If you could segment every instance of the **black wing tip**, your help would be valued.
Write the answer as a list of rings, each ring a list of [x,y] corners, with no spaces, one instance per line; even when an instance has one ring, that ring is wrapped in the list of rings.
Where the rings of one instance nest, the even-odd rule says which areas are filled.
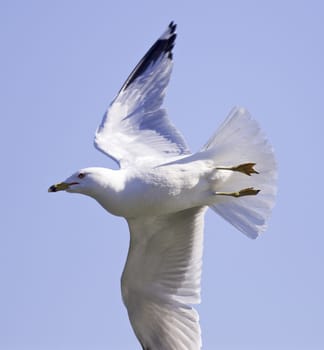
[[[136,79],[153,63],[154,64],[161,56],[165,55],[168,59],[173,60],[173,55],[172,51],[174,47],[177,34],[176,33],[176,29],[177,25],[172,21],[171,21],[167,29],[158,39],[148,51],[142,59],[135,68],[124,84],[120,91],[125,90]]]
[[[168,27],[170,31],[170,34],[174,34],[176,30],[177,24],[174,23],[174,21],[171,21]]]
[[[177,36],[176,32],[177,24],[174,23],[174,21],[171,21],[168,27],[169,33],[167,34],[169,34],[167,38],[163,38],[163,37],[159,40],[164,41],[166,41],[164,52],[168,55],[167,57],[171,60],[173,59],[173,55],[172,51],[174,47],[175,43],[176,36]]]
[[[169,56],[167,56],[171,61],[173,58],[173,54],[172,50],[173,50],[175,44],[176,34],[175,32],[168,40],[165,50],[165,53]]]

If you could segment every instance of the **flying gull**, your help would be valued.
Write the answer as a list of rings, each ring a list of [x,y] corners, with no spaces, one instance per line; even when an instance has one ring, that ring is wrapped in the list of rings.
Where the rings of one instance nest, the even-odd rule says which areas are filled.
[[[172,21],[167,29],[153,45],[133,70],[106,112],[95,136],[95,147],[119,163],[119,170],[94,167],[79,170],[63,182],[50,186],[49,192],[65,191],[90,196],[111,214],[123,217],[127,220],[130,232],[130,245],[127,259],[121,280],[122,297],[134,332],[144,350],[196,350],[201,348],[201,333],[198,314],[192,305],[200,302],[200,289],[203,243],[204,214],[209,207],[250,238],[255,238],[266,229],[266,221],[274,204],[276,188],[276,165],[272,149],[255,121],[244,108],[234,108],[218,130],[200,151],[191,153],[182,135],[170,121],[162,104],[171,73],[173,62],[172,52],[176,36],[176,26]]]

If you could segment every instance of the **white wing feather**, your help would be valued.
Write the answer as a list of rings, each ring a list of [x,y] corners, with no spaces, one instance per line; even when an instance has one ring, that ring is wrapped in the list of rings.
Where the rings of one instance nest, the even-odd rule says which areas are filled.
[[[193,208],[181,212],[157,217],[151,217],[128,220],[131,236],[130,246],[127,261],[122,278],[122,291],[123,299],[128,311],[130,321],[137,337],[142,345],[143,349],[166,350],[174,349],[183,350],[196,350],[201,348],[201,339],[198,313],[189,305],[200,303],[200,284],[203,242],[203,226],[204,208]]]
[[[175,26],[172,22],[166,31],[155,43],[135,68],[108,109],[95,135],[95,147],[118,162],[122,167],[141,162],[154,161],[190,153],[188,148],[182,136],[176,129],[169,120],[165,110],[161,108],[167,85],[169,81],[172,68],[172,50],[175,38]]]

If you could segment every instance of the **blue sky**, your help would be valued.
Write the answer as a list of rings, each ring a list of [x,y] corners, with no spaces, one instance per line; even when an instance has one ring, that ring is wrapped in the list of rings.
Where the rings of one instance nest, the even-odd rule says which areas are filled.
[[[324,258],[323,201],[323,158],[324,40],[324,4],[320,1],[246,1],[156,2],[141,0],[135,2],[89,1],[4,1],[0,2],[1,82],[1,139],[0,304],[0,348],[6,350],[63,350],[140,349],[131,329],[120,295],[120,277],[127,254],[129,234],[124,220],[109,215],[92,200],[86,197],[61,193],[55,195],[46,193],[49,185],[64,179],[77,169],[88,166],[115,167],[114,163],[92,147],[94,132],[106,108],[134,66],[172,19],[178,24],[178,36],[174,55],[175,65],[165,104],[173,121],[185,136],[192,150],[199,150],[235,104],[245,106],[260,123],[275,149],[279,167],[279,189],[277,203],[266,233],[255,241],[249,240],[211,211],[207,212],[204,250],[202,303],[199,308],[205,350],[318,350],[324,348],[324,287],[323,276]]]

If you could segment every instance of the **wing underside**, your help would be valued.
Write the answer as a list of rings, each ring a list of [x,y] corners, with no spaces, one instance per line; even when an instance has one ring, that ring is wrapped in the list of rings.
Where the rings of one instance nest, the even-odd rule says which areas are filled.
[[[198,313],[190,305],[200,303],[200,285],[203,238],[203,219],[205,208],[193,208],[184,211],[163,216],[128,220],[131,234],[130,247],[126,264],[122,278],[122,293],[124,302],[127,308],[130,321],[137,337],[142,345],[143,349],[166,350],[174,349],[185,350],[198,350],[201,346],[201,339]]]
[[[171,23],[167,29],[150,49],[135,68],[126,81],[104,116],[95,136],[95,147],[118,162],[122,167],[135,163],[152,161],[188,154],[189,150],[184,139],[170,121],[165,110],[161,107],[172,69],[172,51],[176,37],[175,24]]]

